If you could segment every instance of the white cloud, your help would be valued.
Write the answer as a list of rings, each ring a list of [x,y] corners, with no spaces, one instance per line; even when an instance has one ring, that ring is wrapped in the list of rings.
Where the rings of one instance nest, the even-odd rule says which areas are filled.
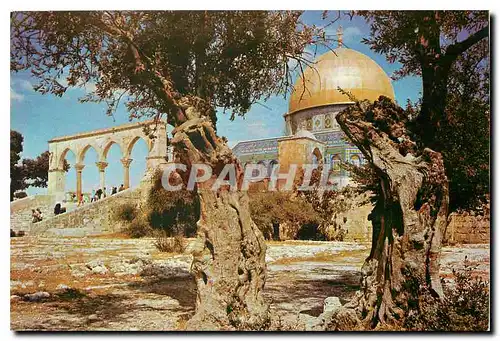
[[[344,40],[346,41],[350,41],[359,40],[359,39],[362,35],[362,31],[357,27],[352,26],[344,29]]]
[[[10,99],[13,101],[22,101],[24,99],[24,95],[17,93],[11,86],[10,91]]]
[[[22,89],[25,90],[30,91],[34,91],[33,86],[33,85],[30,81],[22,79],[21,79],[17,81],[18,86]]]

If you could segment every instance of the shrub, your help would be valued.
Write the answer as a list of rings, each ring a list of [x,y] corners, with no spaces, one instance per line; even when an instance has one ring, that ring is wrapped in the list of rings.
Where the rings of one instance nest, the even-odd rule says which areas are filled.
[[[318,225],[320,221],[316,212],[310,203],[300,196],[287,192],[249,192],[250,202],[250,210],[252,219],[267,239],[271,239],[271,236],[278,237],[274,227],[280,225],[284,225],[293,230],[287,233],[288,236],[295,236],[299,234],[306,239],[315,239]]]
[[[154,243],[155,247],[161,252],[176,253],[183,253],[185,246],[185,238],[181,235],[177,235],[174,237],[168,237],[166,231],[162,231],[157,233],[156,239]]]
[[[406,330],[431,331],[487,331],[489,328],[489,318],[490,314],[489,303],[489,283],[477,276],[473,276],[473,272],[474,268],[470,266],[466,260],[464,266],[464,270],[460,271],[453,270],[454,283],[444,284],[444,291],[445,297],[441,302],[432,297],[427,294],[423,294],[421,288],[416,290],[416,295],[409,298],[410,308],[408,316],[405,320],[403,326]]]
[[[127,203],[118,207],[115,214],[115,219],[119,221],[130,222],[131,222],[136,218],[138,214],[138,210],[136,206],[132,204],[128,203]]]
[[[24,198],[28,196],[26,192],[22,191],[14,193],[14,198],[19,199],[20,199]]]
[[[157,237],[155,231],[164,231],[166,236],[183,235],[189,237],[194,235],[196,231],[196,223],[199,218],[199,201],[195,192],[191,191],[168,191],[164,189],[161,183],[161,172],[158,172],[154,177],[153,185],[149,192],[145,203],[139,208],[131,204],[124,204],[118,208],[115,214],[115,219],[127,223],[124,232],[135,238],[147,236]]]
[[[153,230],[148,223],[143,217],[135,217],[127,226],[124,230],[124,232],[133,238],[139,238],[147,236],[152,235],[153,231]]]
[[[161,181],[161,173],[155,174],[153,185],[148,195],[146,207],[147,212],[146,214],[148,222],[152,228],[165,231],[168,236],[183,235],[187,237],[192,237],[196,232],[197,224],[200,209],[198,197],[195,191],[189,191],[185,190],[177,191],[168,191],[163,188]]]

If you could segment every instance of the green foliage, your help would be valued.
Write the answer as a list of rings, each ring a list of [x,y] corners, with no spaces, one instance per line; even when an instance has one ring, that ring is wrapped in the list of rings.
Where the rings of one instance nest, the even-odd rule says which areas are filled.
[[[154,231],[153,230],[148,223],[146,219],[145,219],[141,216],[137,216],[137,217],[133,219],[130,223],[129,222],[123,230],[123,231],[131,237],[134,238],[139,238],[153,235]]]
[[[22,144],[24,139],[22,135],[19,132],[11,130],[10,139],[11,137],[11,152],[10,169],[11,185],[10,192],[11,200],[13,200],[14,196],[17,191],[23,190],[29,187],[47,187],[48,181],[48,176],[50,153],[47,151],[44,152],[35,159],[21,159],[21,154],[23,150]],[[64,160],[64,169],[67,173],[70,167],[66,160]]]
[[[437,65],[446,62],[445,58],[452,54],[462,51],[466,46],[456,45],[460,41],[465,40],[463,34],[479,32],[482,28],[486,27],[486,31],[479,38],[487,36],[488,21],[489,17],[488,11],[421,11],[382,10],[378,11],[358,11],[357,13],[365,18],[371,25],[370,38],[364,38],[363,42],[369,45],[374,51],[386,55],[387,60],[392,63],[397,62],[403,66],[396,73],[397,78],[409,75],[422,76],[422,63]],[[463,48],[457,51],[459,47]]]
[[[475,50],[466,53],[458,59],[451,71],[447,107],[448,119],[438,128],[438,132],[442,146],[441,150],[449,183],[451,210],[464,209],[474,210],[488,199],[490,190],[490,131],[489,70],[488,60],[482,57],[488,53],[488,45],[486,41],[479,43]]]
[[[19,192],[14,193],[14,197],[17,199],[21,199],[27,197],[27,193],[23,191]]]
[[[130,223],[131,222],[138,216],[138,210],[136,206],[136,205],[126,203],[118,207],[116,211],[115,212],[115,218],[116,220]]]
[[[194,191],[180,190],[182,191],[168,191],[162,186],[160,173],[155,175],[154,184],[149,193],[146,206],[147,214],[146,214],[148,222],[152,228],[165,231],[168,236],[183,235],[189,237],[193,236],[196,232],[200,209],[198,197]]]
[[[21,154],[23,150],[23,136],[19,132],[11,130],[10,133],[10,180],[11,178],[10,187],[10,200],[13,200],[16,191],[25,189],[27,186],[24,180],[25,177],[23,167],[18,164],[21,158]]]
[[[443,154],[443,158],[450,187],[450,210],[475,209],[486,200],[489,194],[490,107],[489,100],[489,13],[485,11],[360,11],[356,13],[365,18],[371,26],[371,36],[364,40],[374,51],[384,54],[389,62],[398,62],[403,66],[394,73],[396,77],[414,75],[422,77],[423,96],[416,106],[407,108],[408,117],[412,120],[409,126],[414,133],[413,140],[422,147],[428,147]]]
[[[444,286],[445,298],[441,301],[437,300],[419,285],[420,281],[415,278],[413,282],[414,294],[409,300],[409,313],[402,326],[405,330],[424,331],[487,331],[489,328],[490,306],[489,289],[489,283],[483,280],[479,277],[473,275],[474,268],[469,265],[466,259],[463,271],[457,271],[453,270],[454,282]]]
[[[297,228],[297,232],[302,227],[306,226],[306,228],[312,226],[316,229],[320,221],[312,205],[303,198],[292,193],[288,192],[249,192],[250,202],[250,210],[252,219],[263,233],[267,237],[273,234],[273,225],[285,223],[291,227]]]
[[[39,187],[47,187],[48,183],[48,176],[50,155],[49,151],[46,151],[41,154],[35,159],[22,159],[22,165],[25,170],[26,179],[28,186]],[[66,173],[71,167],[65,158],[63,168]]]
[[[168,191],[164,189],[161,183],[161,172],[154,174],[154,182],[149,192],[145,203],[139,208],[132,204],[124,204],[117,208],[115,215],[115,220],[125,222],[127,226],[124,231],[133,237],[156,236],[160,232],[169,237],[180,235],[190,237],[194,236],[197,226],[196,224],[199,218],[199,201],[195,192],[191,191]]]
[[[132,118],[144,115],[150,116],[167,114],[167,120],[174,126],[183,122],[186,116],[179,114],[190,106],[195,106],[215,122],[215,108],[231,109],[231,117],[245,114],[253,103],[264,100],[275,94],[285,94],[293,84],[293,75],[310,63],[302,54],[309,44],[327,44],[324,32],[320,27],[306,25],[300,19],[300,11],[103,11],[61,12],[14,12],[11,16],[11,71],[30,69],[40,82],[35,87],[36,91],[62,96],[68,87],[79,86],[94,81],[97,89],[81,100],[108,103],[108,115],[113,113],[121,100],[125,101]],[[65,76],[68,85],[62,85]]]
[[[288,228],[295,229],[290,235],[297,235],[297,239],[314,240],[343,240],[346,231],[334,221],[337,215],[353,208],[353,198],[359,194],[356,188],[347,187],[339,191],[321,191],[317,189],[305,192],[249,192],[250,208],[252,219],[267,238],[274,235],[274,225],[286,224]],[[312,176],[311,185],[316,183],[315,175]]]

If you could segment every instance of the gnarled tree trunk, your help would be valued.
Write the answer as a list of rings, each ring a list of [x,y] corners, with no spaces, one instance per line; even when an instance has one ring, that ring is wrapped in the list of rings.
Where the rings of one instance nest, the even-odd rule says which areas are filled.
[[[198,224],[197,241],[191,251],[194,257],[192,269],[197,285],[196,313],[188,323],[187,328],[192,330],[249,329],[260,329],[269,322],[269,308],[261,294],[266,278],[266,270],[265,257],[266,245],[262,234],[250,217],[249,202],[246,192],[232,191],[226,186],[216,191],[212,191],[211,187],[226,164],[234,164],[236,168],[236,177],[240,181],[243,174],[243,169],[228,147],[216,134],[210,119],[191,114],[196,109],[192,108],[190,118],[173,131],[174,136],[172,141],[180,162],[188,166],[188,174],[191,165],[197,163],[209,164],[213,170],[212,179],[196,186],[200,200],[201,212]]]
[[[379,183],[379,191],[376,204],[370,216],[373,226],[372,246],[371,251],[362,268],[362,278],[361,289],[350,302],[343,307],[329,324],[328,329],[371,329],[380,324],[398,324],[406,315],[412,289],[409,285],[411,279],[419,278],[424,286],[437,298],[443,296],[439,275],[439,258],[442,237],[446,224],[448,205],[448,183],[445,173],[441,154],[426,148],[422,151],[418,151],[415,144],[410,138],[406,129],[407,119],[402,109],[386,98],[382,97],[374,103],[360,102],[337,115],[337,121],[350,140],[359,148],[376,172]]]

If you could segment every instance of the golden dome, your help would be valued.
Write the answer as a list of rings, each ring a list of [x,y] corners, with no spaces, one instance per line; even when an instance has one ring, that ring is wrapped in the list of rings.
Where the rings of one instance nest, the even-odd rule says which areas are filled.
[[[312,67],[307,68],[304,72],[305,82],[305,88],[301,77],[297,80],[290,98],[288,113],[292,113],[300,110],[334,104],[340,104],[351,103],[348,97],[338,91],[338,87],[353,94],[358,100],[367,99],[374,102],[381,94],[394,100],[394,93],[390,79],[381,67],[369,57],[357,51],[343,47],[339,47],[320,56]]]

